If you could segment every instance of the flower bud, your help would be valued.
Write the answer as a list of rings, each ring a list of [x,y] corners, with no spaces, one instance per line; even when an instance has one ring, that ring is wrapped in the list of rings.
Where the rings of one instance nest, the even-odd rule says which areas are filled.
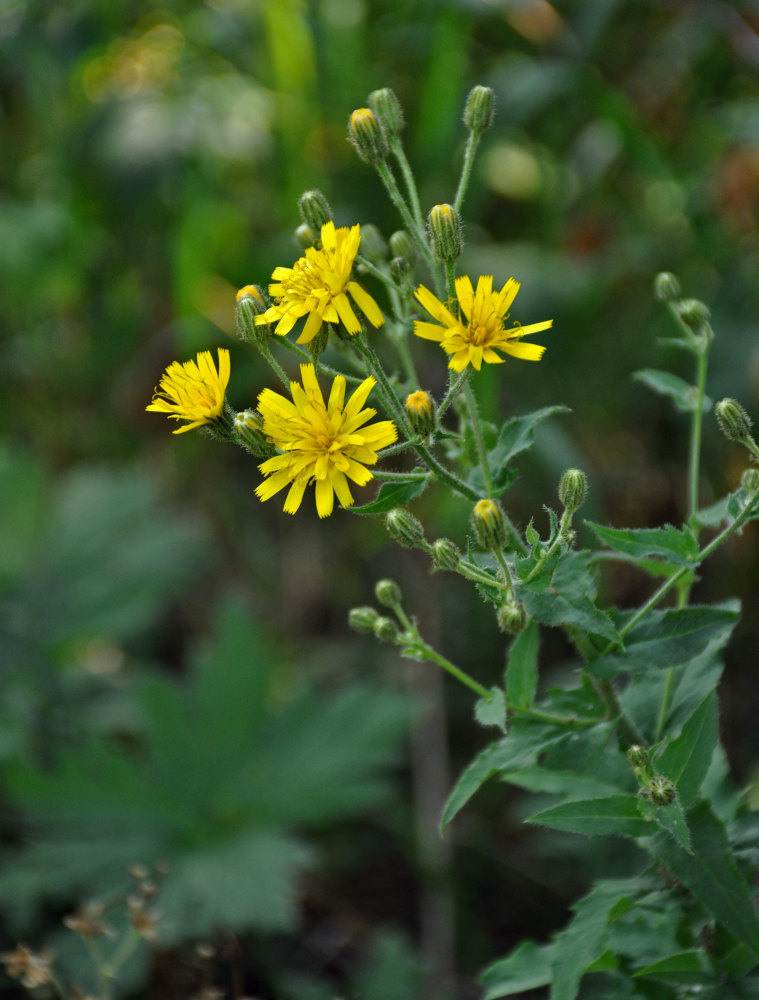
[[[361,236],[360,245],[360,252],[362,256],[371,262],[376,263],[382,262],[386,259],[387,253],[387,245],[379,229],[372,224],[362,224],[360,231]]]
[[[636,744],[629,747],[627,751],[627,759],[635,770],[642,769],[648,767],[649,757],[648,751],[645,747]]]
[[[439,538],[432,544],[432,556],[434,565],[436,569],[455,571],[459,566],[461,558],[461,553],[459,549],[453,541],[447,538]]]
[[[394,256],[407,258],[412,263],[416,258],[416,249],[408,233],[403,230],[398,230],[391,235],[389,239],[390,249]]]
[[[461,255],[463,248],[462,224],[458,213],[450,204],[440,204],[432,207],[428,217],[428,223],[431,246],[437,260],[452,263]]]
[[[251,454],[257,457],[269,457],[275,452],[271,440],[263,433],[263,421],[258,411],[247,409],[235,414],[233,422],[232,439]]]
[[[387,529],[394,541],[403,547],[410,548],[417,547],[424,543],[424,530],[420,521],[405,508],[397,507],[390,511],[386,516],[385,522]]]
[[[368,101],[369,105],[385,134],[389,137],[393,138],[397,137],[405,125],[402,108],[393,90],[389,88],[383,88],[372,92],[369,96]]]
[[[395,257],[391,259],[389,266],[391,276],[397,284],[400,284],[408,278],[411,272],[412,264],[406,257]]]
[[[523,608],[518,602],[511,600],[499,606],[496,613],[496,619],[499,629],[506,634],[515,635],[522,631],[526,623],[526,616]]]
[[[373,164],[386,160],[388,153],[388,149],[386,140],[379,123],[373,111],[367,108],[361,108],[352,112],[349,120],[348,131],[348,137],[355,147],[360,157],[367,163]]]
[[[759,469],[749,468],[743,472],[741,479],[741,485],[751,496],[759,491]]]
[[[584,472],[578,469],[568,469],[562,475],[558,490],[558,495],[561,503],[569,513],[573,513],[581,507],[587,498],[588,486],[587,478]]]
[[[494,119],[494,106],[495,100],[494,93],[491,88],[477,85],[469,93],[465,106],[463,117],[466,128],[472,133],[482,133],[491,127]]]
[[[373,631],[375,636],[381,641],[391,643],[397,641],[399,634],[398,627],[394,621],[388,617],[378,616],[374,623]]]
[[[702,302],[695,299],[684,299],[676,307],[678,315],[686,325],[695,331],[697,331],[707,324],[710,316],[710,309]]]
[[[374,607],[364,606],[350,609],[348,617],[349,626],[359,633],[372,633],[374,630],[375,623],[380,616]]]
[[[472,525],[478,543],[482,549],[493,551],[502,549],[507,539],[507,534],[503,514],[499,505],[491,499],[482,499],[475,504],[472,513]]]
[[[402,601],[402,594],[399,585],[394,581],[390,579],[384,579],[377,582],[375,586],[375,595],[380,604],[391,609],[400,605]]]
[[[677,794],[675,785],[670,779],[660,775],[655,775],[650,780],[639,792],[642,797],[648,800],[657,806],[666,806],[672,803],[676,798]]]
[[[295,241],[304,250],[314,246],[317,239],[317,233],[311,227],[304,223],[298,226],[294,232]]]
[[[256,325],[255,318],[265,312],[268,307],[263,293],[258,285],[246,285],[237,292],[235,314],[237,335],[243,341],[254,344],[264,343],[271,332],[271,326],[267,323]]]
[[[436,414],[434,402],[430,394],[422,389],[408,395],[405,404],[405,408],[412,430],[421,437],[425,438],[432,434],[436,426]]]
[[[679,297],[681,293],[680,285],[675,275],[669,272],[662,272],[656,275],[654,282],[654,289],[656,297],[661,301],[676,301]]]
[[[323,225],[328,222],[333,220],[333,212],[326,198],[320,190],[312,189],[303,193],[299,199],[298,206],[303,222],[316,233],[320,233]]]
[[[735,400],[731,398],[725,398],[716,404],[715,414],[722,433],[730,440],[741,442],[751,438],[751,421],[743,407]]]

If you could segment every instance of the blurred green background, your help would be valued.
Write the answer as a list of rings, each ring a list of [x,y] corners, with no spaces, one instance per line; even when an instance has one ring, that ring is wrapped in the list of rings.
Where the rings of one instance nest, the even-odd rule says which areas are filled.
[[[542,363],[482,372],[477,389],[494,419],[562,402],[574,412],[538,433],[538,446],[510,495],[516,520],[541,519],[563,467],[580,464],[590,475],[593,499],[586,516],[627,527],[682,518],[687,444],[684,420],[629,376],[639,368],[668,367],[689,378],[684,358],[657,344],[671,322],[651,291],[657,270],[677,272],[684,292],[709,302],[716,331],[709,392],[735,396],[759,414],[759,82],[759,3],[517,0],[207,0],[201,2],[5,1],[0,8],[0,323],[4,389],[0,399],[0,779],[0,946],[50,941],[69,977],[86,983],[83,945],[60,921],[81,900],[126,892],[129,864],[167,861],[159,943],[126,967],[117,987],[125,996],[190,997],[212,982],[228,995],[293,1000],[477,997],[476,970],[523,937],[550,934],[594,871],[621,863],[568,838],[524,832],[520,796],[492,787],[469,807],[445,842],[435,828],[452,777],[485,740],[472,724],[470,696],[347,631],[347,609],[370,602],[375,578],[398,577],[426,636],[487,684],[498,682],[504,643],[483,607],[458,578],[428,577],[424,559],[391,547],[381,525],[341,512],[319,524],[308,501],[293,519],[253,495],[259,476],[252,459],[195,433],[177,438],[145,406],[165,364],[217,345],[232,350],[231,403],[250,406],[271,375],[233,333],[234,291],[296,258],[297,196],[314,185],[325,191],[340,224],[373,222],[387,235],[400,225],[377,180],[344,138],[347,117],[376,87],[394,87],[407,113],[406,144],[427,205],[453,199],[465,137],[460,117],[467,91],[478,82],[495,89],[498,116],[484,140],[464,212],[468,243],[461,269],[520,279],[519,316],[555,319]],[[697,598],[742,597],[746,615],[731,647],[722,695],[723,735],[738,781],[751,782],[759,756],[755,670],[757,539],[754,525],[706,570]],[[743,462],[706,421],[703,503],[737,485]],[[429,492],[415,509],[436,533],[465,541],[465,507]],[[606,581],[608,598],[627,605],[644,596],[641,580],[621,572]],[[422,349],[429,389],[440,390],[445,374],[439,355]],[[559,677],[569,650],[549,635],[545,669]]]

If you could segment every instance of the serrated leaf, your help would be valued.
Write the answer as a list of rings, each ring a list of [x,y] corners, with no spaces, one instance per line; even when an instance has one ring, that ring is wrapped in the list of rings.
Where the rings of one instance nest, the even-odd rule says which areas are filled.
[[[668,524],[661,528],[649,529],[614,529],[586,520],[586,524],[590,527],[602,543],[615,551],[624,553],[637,559],[643,559],[654,556],[664,559],[667,563],[680,566],[691,565],[699,550],[697,541],[690,529],[680,530]]]
[[[474,705],[474,713],[476,721],[483,726],[494,726],[499,728],[502,732],[506,733],[506,705],[504,693],[500,688],[492,687],[488,695],[479,699]]]
[[[555,829],[585,835],[599,835],[616,834],[634,837],[650,835],[654,829],[654,823],[642,817],[638,807],[638,798],[632,795],[613,795],[605,797],[571,801],[560,804],[541,811],[528,818],[527,822],[539,824]]]
[[[656,762],[657,770],[675,783],[681,803],[685,807],[689,806],[698,794],[702,782],[710,766],[718,738],[718,716],[716,695],[713,689],[697,708],[683,726],[679,737],[668,744]]]
[[[506,696],[509,703],[522,708],[533,706],[538,682],[537,659],[539,635],[538,626],[531,621],[528,626],[514,639],[509,650],[505,678]]]
[[[482,1000],[494,1000],[548,985],[551,981],[551,964],[553,953],[553,945],[538,945],[531,941],[522,941],[510,955],[491,964],[481,973],[480,982],[485,991]]]
[[[712,640],[728,635],[738,620],[739,612],[736,602],[726,602],[719,606],[691,606],[685,608],[651,612],[624,635],[624,649],[603,656],[592,662],[589,668],[595,677],[608,678],[622,671],[644,671],[680,665],[701,654]]]
[[[711,810],[709,803],[701,801],[692,806],[687,815],[693,853],[686,852],[669,835],[660,833],[644,844],[656,858],[662,861],[674,877],[685,885],[737,939],[749,947],[755,954],[759,956],[759,924],[753,903],[753,892],[737,867],[724,826]]]
[[[502,427],[495,447],[487,452],[487,462],[490,473],[494,495],[501,495],[516,480],[516,473],[509,467],[509,463],[514,457],[527,449],[533,444],[535,427],[542,421],[555,414],[569,412],[568,408],[561,406],[549,406],[520,417],[511,418]],[[484,477],[480,468],[474,468],[469,477],[469,482],[476,489],[485,492]]]
[[[693,413],[698,407],[698,393],[696,387],[689,384],[677,375],[667,371],[651,369],[645,369],[634,373],[632,378],[644,384],[658,394],[671,398],[679,412]],[[705,395],[702,400],[702,412],[707,413],[712,409],[712,400]]]
[[[482,785],[498,772],[499,764],[503,757],[503,745],[506,740],[501,740],[496,743],[492,744],[475,757],[461,774],[449,795],[444,807],[440,822],[441,832],[446,827]]]
[[[663,830],[672,836],[679,845],[688,853],[692,853],[690,837],[686,819],[681,805],[677,798],[667,805],[657,805],[640,797],[638,801],[640,811],[644,818],[652,820]]]
[[[427,487],[428,479],[413,478],[403,482],[395,481],[382,483],[377,495],[373,501],[361,506],[347,508],[353,513],[361,515],[374,515],[388,512],[398,506],[402,506],[421,495]]]
[[[634,978],[647,977],[661,979],[667,982],[686,983],[702,983],[707,982],[711,979],[710,970],[702,951],[691,950],[677,953],[666,957],[648,965],[633,974]]]

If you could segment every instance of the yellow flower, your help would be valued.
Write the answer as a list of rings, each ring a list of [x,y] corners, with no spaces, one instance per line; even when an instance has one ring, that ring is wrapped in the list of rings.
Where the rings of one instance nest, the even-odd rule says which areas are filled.
[[[309,315],[297,342],[308,343],[317,335],[324,321],[336,324],[341,321],[349,334],[353,335],[361,331],[361,323],[354,311],[348,293],[374,327],[380,327],[385,320],[376,302],[359,284],[351,279],[351,272],[360,242],[360,226],[336,228],[331,220],[321,227],[321,248],[309,247],[291,268],[277,266],[271,275],[276,282],[269,285],[269,292],[276,303],[254,320],[257,325],[277,322],[274,332],[279,335],[287,335],[299,318]]]
[[[332,514],[335,494],[345,508],[354,502],[348,483],[348,478],[362,487],[374,477],[364,465],[376,463],[379,450],[393,443],[398,436],[394,422],[387,420],[364,426],[377,412],[371,408],[363,409],[369,393],[376,383],[372,377],[365,378],[344,405],[346,382],[343,376],[336,376],[326,405],[317,381],[313,364],[303,364],[301,368],[302,385],[291,381],[292,402],[270,389],[263,390],[258,399],[258,409],[263,418],[263,432],[283,453],[267,460],[258,467],[267,477],[255,491],[262,501],[270,498],[286,486],[290,487],[284,506],[285,512],[294,514],[300,506],[306,487],[314,482],[316,507],[320,518]]]
[[[491,276],[479,276],[476,292],[468,276],[456,278],[455,286],[458,303],[458,315],[454,315],[432,292],[421,284],[414,294],[416,298],[437,323],[415,321],[414,332],[419,337],[439,341],[442,347],[451,357],[449,367],[460,373],[469,364],[479,371],[483,361],[490,363],[502,363],[504,359],[495,352],[499,351],[527,360],[540,360],[545,348],[538,345],[521,343],[522,337],[550,328],[554,321],[550,320],[524,326],[514,325],[509,330],[505,328],[504,321],[520,287],[520,283],[510,278],[499,292],[493,292]]]
[[[218,372],[209,350],[197,354],[197,361],[171,362],[161,379],[159,387],[154,392],[153,400],[145,410],[166,413],[170,419],[190,421],[172,433],[182,433],[199,426],[215,422],[221,418],[225,399],[225,392],[230,376],[230,355],[226,348],[218,348]]]

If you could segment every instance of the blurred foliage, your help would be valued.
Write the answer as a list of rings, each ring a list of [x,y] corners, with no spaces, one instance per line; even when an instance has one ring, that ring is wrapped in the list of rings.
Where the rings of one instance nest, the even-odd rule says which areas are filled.
[[[575,412],[538,432],[535,456],[523,465],[515,516],[528,520],[563,468],[580,464],[593,481],[591,518],[622,526],[650,525],[682,513],[685,426],[628,376],[639,369],[671,367],[656,338],[669,335],[650,290],[653,275],[662,268],[677,272],[686,293],[708,299],[716,335],[710,393],[740,397],[752,414],[759,410],[759,351],[754,328],[759,303],[759,11],[753,1],[661,4],[628,0],[12,0],[0,11],[0,425],[10,445],[0,453],[2,680],[0,759],[15,776],[13,820],[2,820],[11,855],[18,853],[33,814],[44,818],[52,761],[66,761],[68,779],[87,791],[80,804],[103,802],[106,791],[89,769],[116,768],[143,795],[161,760],[194,747],[179,723],[176,749],[159,750],[163,713],[197,710],[199,667],[184,681],[184,647],[207,630],[209,608],[228,589],[242,590],[258,620],[308,646],[317,637],[322,659],[312,661],[319,677],[354,671],[359,662],[381,675],[383,664],[344,637],[343,610],[364,600],[379,566],[417,594],[420,615],[430,616],[437,591],[443,604],[437,624],[453,659],[467,659],[487,684],[502,667],[501,640],[458,586],[422,580],[412,561],[386,550],[386,538],[369,520],[337,516],[327,525],[260,505],[251,494],[259,476],[251,463],[199,435],[173,440],[162,422],[142,413],[164,364],[232,337],[234,289],[294,256],[295,200],[304,188],[322,186],[340,222],[373,221],[388,235],[399,224],[373,176],[344,140],[348,114],[373,88],[392,85],[408,112],[408,143],[425,201],[449,200],[463,143],[458,119],[466,92],[474,82],[493,86],[499,102],[465,209],[468,244],[464,267],[521,280],[520,306],[556,319],[549,352],[516,379],[499,369],[479,376],[483,407],[518,413],[562,402]],[[597,850],[552,838],[527,842],[518,830],[519,798],[484,793],[479,812],[459,819],[457,856],[460,967],[470,973],[527,932],[540,936],[563,922],[562,907],[582,890],[579,874],[605,862]],[[345,835],[321,830],[338,799],[319,817],[312,812],[258,828],[243,807],[214,851],[273,833],[272,851],[289,872],[310,854],[299,826],[319,826],[330,904],[306,917],[296,960],[283,944],[279,969],[289,969],[293,1000],[332,996],[322,983],[361,983],[362,996],[405,995],[407,962],[368,958],[373,933],[335,915],[355,888],[339,859]],[[720,563],[700,586],[704,598],[725,596],[719,579],[731,574],[746,611],[728,659],[722,726],[734,766],[744,776],[759,757],[753,653],[757,612],[755,558],[748,543]],[[248,755],[295,712],[339,711],[326,695],[294,680],[288,658],[273,657],[270,710],[249,728]],[[382,873],[401,869],[416,888],[418,847],[407,817],[353,831],[348,843]],[[233,404],[248,405],[269,377],[233,344]],[[738,483],[730,451],[706,428],[707,473],[716,496]],[[221,808],[208,779],[203,792],[183,780],[177,808],[187,810],[191,792],[207,812],[193,817],[180,856],[195,858],[189,842]],[[466,696],[449,696],[457,765],[478,750]],[[372,925],[418,931],[415,888],[381,908]],[[462,508],[421,498],[442,535],[463,532]],[[166,801],[142,830],[154,852],[172,836]],[[29,847],[41,864],[52,831],[63,829],[48,819],[31,823]],[[125,853],[138,813],[115,832],[103,865]],[[640,584],[623,573],[606,580],[610,595],[623,605]],[[44,905],[26,876],[28,911],[54,922],[57,903]],[[549,657],[560,678],[567,649],[555,638]],[[437,357],[424,377],[436,389],[444,378]],[[121,689],[124,661],[138,664],[134,684]],[[123,757],[103,748],[129,734]],[[271,941],[257,963],[270,968]]]

